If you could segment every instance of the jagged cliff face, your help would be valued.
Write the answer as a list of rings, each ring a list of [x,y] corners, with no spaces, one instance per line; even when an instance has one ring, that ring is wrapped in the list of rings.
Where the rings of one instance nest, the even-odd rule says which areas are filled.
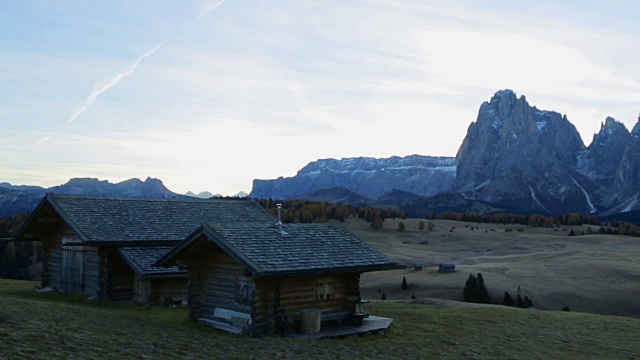
[[[585,147],[576,129],[565,117],[555,112],[539,110],[529,105],[524,96],[518,97],[511,90],[504,90],[496,93],[490,101],[481,105],[476,123],[471,124],[457,155],[458,169],[454,189],[473,199],[504,204],[516,204],[525,211],[549,213],[560,213],[572,211],[595,212],[595,200],[590,198],[592,184],[574,169],[578,162],[578,156]]]
[[[632,130],[630,135],[630,139],[625,149],[616,173],[613,188],[615,191],[611,203],[622,202],[620,212],[640,209],[639,195],[640,189],[640,117],[637,123]]]
[[[455,158],[412,155],[412,156],[381,159],[362,157],[357,158],[333,159],[318,160],[309,164],[302,169],[293,177],[270,180],[254,180],[250,197],[257,198],[288,199],[295,198],[325,188],[341,187],[371,198],[377,198],[394,189],[398,189],[422,196],[429,196],[442,192],[451,190],[456,171]]]
[[[608,116],[597,134],[594,134],[592,142],[587,149],[582,152],[578,158],[577,170],[593,181],[598,188],[599,197],[603,199],[603,207],[611,199],[614,192],[612,187],[622,159],[627,148],[631,140],[630,134],[625,125]]]

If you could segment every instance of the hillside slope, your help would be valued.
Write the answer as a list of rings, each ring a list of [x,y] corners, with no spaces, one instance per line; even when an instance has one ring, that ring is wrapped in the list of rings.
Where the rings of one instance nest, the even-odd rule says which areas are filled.
[[[404,358],[410,359],[429,358],[448,359],[471,358],[566,359],[585,358],[630,359],[640,354],[640,344],[635,339],[640,331],[640,322],[633,319],[574,313],[531,311],[498,307],[464,308],[386,303],[371,303],[367,308],[371,313],[394,318],[395,322],[385,334],[342,339],[308,340],[271,337],[257,339],[228,334],[188,320],[186,308],[142,307],[87,302],[67,295],[34,293],[32,283],[0,280],[0,358],[45,358],[56,359],[79,358],[103,359],[124,358],[138,359],[142,358],[165,359],[188,358],[260,359],[275,358],[298,359],[359,358],[377,359]]]

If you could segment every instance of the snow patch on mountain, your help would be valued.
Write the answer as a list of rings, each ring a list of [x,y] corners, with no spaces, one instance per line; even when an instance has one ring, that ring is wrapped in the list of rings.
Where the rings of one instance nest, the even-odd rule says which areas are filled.
[[[535,123],[537,128],[539,132],[542,132],[545,128],[547,125],[547,121],[539,121]]]

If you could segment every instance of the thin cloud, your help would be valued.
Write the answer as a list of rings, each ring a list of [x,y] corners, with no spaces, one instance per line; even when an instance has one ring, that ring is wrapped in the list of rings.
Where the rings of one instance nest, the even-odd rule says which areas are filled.
[[[215,10],[221,5],[223,4],[225,0],[209,0],[204,3],[204,4],[201,8],[201,9],[197,18],[199,19],[205,16]]]
[[[118,74],[107,82],[96,84],[81,108],[74,112],[66,123],[70,123],[77,119],[82,113],[91,107],[96,100],[98,96],[104,93],[128,76],[132,74],[140,64],[143,59],[152,55],[164,44],[164,42],[156,45],[151,49],[141,55],[130,65],[122,72]]]

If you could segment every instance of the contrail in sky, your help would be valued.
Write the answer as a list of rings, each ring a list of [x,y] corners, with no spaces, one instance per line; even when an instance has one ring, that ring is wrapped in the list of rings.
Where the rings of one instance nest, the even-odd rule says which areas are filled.
[[[217,8],[224,3],[225,0],[209,0],[205,2],[205,3],[202,7],[199,14],[197,18],[199,19],[205,16],[216,9]]]
[[[130,65],[125,70],[106,82],[96,84],[81,108],[74,112],[66,123],[70,123],[77,119],[81,114],[93,105],[99,95],[103,94],[122,80],[134,72],[144,58],[148,57],[154,54],[164,43],[163,42],[156,45],[151,49],[140,56]]]

